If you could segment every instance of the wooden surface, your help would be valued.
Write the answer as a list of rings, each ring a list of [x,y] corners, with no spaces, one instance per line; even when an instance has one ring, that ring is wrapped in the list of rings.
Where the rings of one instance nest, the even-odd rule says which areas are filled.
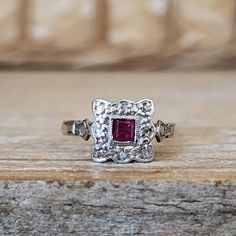
[[[184,236],[193,235],[236,236],[236,109],[236,72],[190,73],[74,73],[35,73],[16,73],[0,73],[0,222],[0,235],[133,235]],[[132,163],[120,165],[109,162],[102,164],[95,163],[90,160],[91,141],[87,143],[75,137],[62,136],[59,131],[62,119],[77,119],[92,116],[90,104],[97,96],[114,101],[121,98],[136,100],[147,97],[153,99],[156,105],[156,118],[169,122],[176,122],[177,126],[175,138],[164,141],[160,144],[155,144],[155,157],[153,162],[145,164]]]
[[[236,113],[235,109],[236,101],[236,95],[235,90],[236,86],[235,73],[176,73],[164,74],[92,73],[0,73],[0,126],[1,130],[0,143],[0,179],[27,179],[56,180],[70,179],[137,180],[189,180],[193,181],[230,180],[236,180]],[[92,118],[91,105],[92,100],[98,97],[105,98],[113,101],[123,97],[133,100],[141,99],[146,97],[154,100],[156,105],[156,118],[169,122],[177,122],[175,138],[166,140],[160,144],[155,144],[155,161],[147,164],[134,163],[126,165],[118,165],[111,162],[100,164],[95,163],[90,160],[90,149],[92,141],[84,142],[76,137],[65,137],[60,134],[60,127],[62,119],[78,119],[86,117]]]
[[[236,185],[231,183],[217,184],[197,184],[180,182],[178,183],[158,183],[147,181],[131,181],[127,182],[101,181],[62,181],[58,182],[30,181],[25,181],[19,182],[11,181],[1,182],[0,183],[0,235],[44,235],[48,236],[55,235],[77,235],[81,236],[88,235],[119,235],[134,236],[132,235],[147,236],[151,235],[158,236],[190,236],[194,235],[209,236],[236,236]]]
[[[143,180],[183,180],[187,179],[191,181],[236,180],[236,95],[235,90],[236,86],[235,73],[184,73],[161,74],[93,73],[89,74],[77,73],[0,73],[0,119],[1,123],[0,150],[0,179],[25,179],[62,180],[66,179]],[[98,97],[105,98],[113,101],[123,97],[135,100],[147,97],[153,99],[156,105],[156,118],[169,122],[177,122],[175,138],[167,140],[160,144],[155,144],[155,161],[147,164],[132,163],[127,165],[118,165],[111,162],[100,164],[95,163],[90,160],[90,150],[92,141],[84,142],[76,137],[65,137],[60,134],[60,124],[63,119],[78,119],[86,117],[92,118],[91,105],[92,100]]]

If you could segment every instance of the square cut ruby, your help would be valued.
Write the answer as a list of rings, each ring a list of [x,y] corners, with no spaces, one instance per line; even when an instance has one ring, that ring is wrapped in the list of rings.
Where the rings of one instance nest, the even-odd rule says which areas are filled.
[[[133,119],[113,119],[113,123],[112,130],[113,139],[114,141],[125,142],[131,141],[134,142],[135,134],[135,120]]]

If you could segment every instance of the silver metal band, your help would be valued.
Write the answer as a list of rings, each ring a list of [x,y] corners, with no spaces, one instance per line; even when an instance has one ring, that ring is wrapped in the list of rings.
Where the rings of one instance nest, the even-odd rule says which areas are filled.
[[[67,120],[63,121],[61,131],[62,129],[62,134],[67,135],[79,136],[85,140],[85,141],[89,140],[89,139],[91,135],[91,129],[92,123],[90,120],[86,119],[84,120]],[[160,120],[158,120],[155,125],[156,127],[156,135],[155,135],[157,142],[161,142],[164,138],[170,138],[174,136],[175,128],[175,124],[173,123],[165,123]]]
[[[63,121],[61,129],[62,133],[62,134],[67,135],[72,135],[79,136],[85,140],[85,141],[89,140],[90,136],[91,136],[91,132],[90,128],[92,124],[92,123],[90,120],[86,119],[84,120],[67,120]]]
[[[175,128],[175,123],[165,123],[160,120],[159,119],[155,125],[156,127],[156,138],[157,142],[161,142],[164,138],[170,138],[174,136]]]

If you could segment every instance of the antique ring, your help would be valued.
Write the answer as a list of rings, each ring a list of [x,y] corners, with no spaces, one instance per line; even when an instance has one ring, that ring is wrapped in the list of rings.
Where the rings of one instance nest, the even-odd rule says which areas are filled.
[[[144,99],[137,102],[133,102],[125,99],[120,100],[113,103],[102,99],[95,99],[92,104],[92,108],[94,115],[94,120],[92,123],[89,119],[81,120],[68,120],[63,122],[62,127],[62,133],[66,135],[75,135],[79,136],[85,140],[89,140],[91,134],[95,142],[92,148],[92,159],[97,162],[104,162],[108,160],[112,160],[118,163],[127,163],[132,161],[143,162],[149,162],[153,160],[153,148],[151,142],[153,138],[156,138],[157,142],[161,142],[165,138],[173,137],[174,133],[175,124],[171,123],[165,123],[159,120],[153,124],[152,120],[154,113],[154,106],[152,100]]]

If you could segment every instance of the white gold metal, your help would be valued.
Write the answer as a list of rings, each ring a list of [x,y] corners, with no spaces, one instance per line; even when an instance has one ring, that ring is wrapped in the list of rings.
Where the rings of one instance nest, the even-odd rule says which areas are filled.
[[[81,137],[85,140],[89,140],[91,134],[94,140],[94,142],[92,149],[92,159],[97,162],[104,162],[110,160],[112,160],[118,163],[127,163],[132,161],[143,162],[149,162],[153,160],[153,148],[151,142],[155,136],[158,142],[160,142],[165,138],[173,137],[174,133],[175,124],[171,123],[165,123],[159,120],[154,125],[152,121],[154,113],[154,105],[152,101],[153,100],[145,99],[135,102],[125,99],[120,100],[113,103],[102,99],[95,99],[92,104],[92,108],[94,116],[94,121],[92,122],[87,119],[80,121],[75,121],[71,120],[63,122],[62,129],[62,133],[68,135],[76,135]],[[114,119],[120,119],[135,120],[135,133],[133,141],[115,141],[112,132]]]
[[[64,120],[61,128],[62,134],[67,135],[75,135],[79,136],[85,140],[85,141],[89,140],[89,139],[91,135],[90,128],[92,124],[92,123],[90,120],[86,119],[84,120]]]
[[[159,119],[155,125],[156,127],[156,138],[157,142],[161,142],[164,138],[170,138],[174,136],[174,134],[175,124],[173,123],[168,123],[166,124],[160,120]]]

